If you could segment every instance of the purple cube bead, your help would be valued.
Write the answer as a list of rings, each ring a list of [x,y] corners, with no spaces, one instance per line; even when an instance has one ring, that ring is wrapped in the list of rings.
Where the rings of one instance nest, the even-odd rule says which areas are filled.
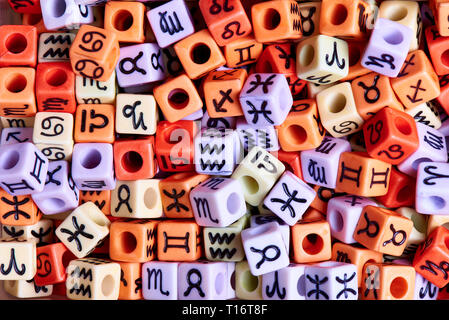
[[[83,191],[106,190],[111,190],[115,189],[116,183],[114,172],[113,159],[113,148],[111,144],[105,143],[79,143],[74,145],[72,156],[72,177],[78,189]]]
[[[253,126],[258,127],[281,125],[285,120],[293,104],[293,98],[285,76],[286,75],[273,73],[254,73],[249,75],[240,93],[240,101],[245,118],[248,123]]]
[[[69,165],[67,161],[62,160],[58,161],[51,161],[49,164],[45,186],[43,191],[38,193],[32,194],[32,199],[38,207],[44,214],[48,215],[60,213],[74,209],[79,206],[79,192],[69,172]]]
[[[362,66],[368,69],[389,77],[396,77],[399,73],[402,66],[408,54],[413,35],[412,29],[406,26],[394,21],[382,18],[378,18],[376,22],[364,54],[361,60]]]
[[[277,132],[274,126],[256,127],[246,122],[245,118],[241,117],[237,119],[236,126],[236,130],[239,136],[241,143],[246,151],[248,151],[254,146],[258,146],[268,151],[278,151],[280,148],[278,140]]]
[[[277,215],[271,214],[270,210],[270,214],[258,215],[252,216],[250,220],[250,227],[254,227],[262,225],[268,223],[274,222],[278,224],[281,231],[281,232],[285,247],[286,247],[287,253],[289,253],[290,245],[290,226],[286,224],[283,220],[278,217]]]
[[[415,208],[417,212],[429,215],[449,215],[449,163],[431,162],[423,162],[419,164],[416,182]]]
[[[26,195],[41,192],[44,188],[49,163],[48,159],[44,156],[40,150],[35,147],[33,143],[29,142],[5,145],[0,145],[0,183],[5,191],[11,195]]]
[[[264,300],[305,300],[305,274],[304,274],[306,265],[302,264],[290,264],[290,265],[279,270],[262,275],[262,295]]]
[[[178,267],[179,263],[177,262],[150,261],[143,264],[142,267],[142,295],[145,300],[177,300],[178,296]]]
[[[27,142],[32,142],[33,130],[33,128],[26,127],[20,128],[22,127],[18,127],[16,128],[12,127],[10,128],[4,128],[1,133],[0,143],[1,145],[12,144]]]
[[[117,79],[120,87],[130,87],[149,83],[162,80],[165,78],[163,57],[162,55],[162,51],[156,43],[143,43],[120,48],[120,56],[116,68]]]
[[[183,0],[173,0],[148,11],[147,16],[152,29],[158,43],[161,48],[165,48],[187,37],[195,32],[193,21],[189,10],[186,4]]]

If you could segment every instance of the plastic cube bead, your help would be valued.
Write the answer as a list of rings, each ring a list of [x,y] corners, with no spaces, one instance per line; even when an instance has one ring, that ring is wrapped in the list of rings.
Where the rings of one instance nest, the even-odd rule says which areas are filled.
[[[253,146],[258,146],[268,151],[276,151],[280,150],[278,138],[278,131],[275,126],[255,127],[248,123],[246,121],[244,117],[239,117],[236,122],[236,131],[239,136],[240,142],[243,148],[244,152],[248,152]]]
[[[141,275],[142,269],[142,263],[123,262],[119,262],[121,270],[121,276],[119,294],[118,300],[142,300],[142,279]]]
[[[329,223],[327,221],[319,220],[303,220],[291,227],[291,234],[293,254],[292,258],[295,263],[307,263],[325,261],[331,259],[331,235]]]
[[[75,33],[66,32],[64,33],[41,33],[39,36],[37,61],[40,63],[45,62],[70,62],[69,50],[75,38]]]
[[[37,111],[37,106],[35,100],[35,69],[22,67],[7,67],[3,68],[0,68],[0,117],[33,117]]]
[[[142,295],[145,300],[178,300],[178,270],[179,262],[150,261],[142,264]]]
[[[77,5],[75,0],[44,0],[40,1],[42,17],[46,29],[50,30],[67,29],[77,29],[80,24],[89,24],[93,22],[93,15],[91,7],[81,5]]]
[[[66,269],[70,261],[77,259],[65,246],[62,242],[52,243],[42,246],[37,247],[36,251],[37,259],[37,270],[34,279],[35,285],[43,286],[52,285],[52,284],[65,282],[67,276]]]
[[[257,61],[262,52],[263,48],[263,44],[256,41],[253,36],[247,36],[242,38],[237,39],[228,44],[223,47],[224,54],[226,61],[226,66],[230,68],[234,68],[248,65],[253,63]]]
[[[12,239],[4,239],[0,241],[0,280],[32,280],[37,271],[36,245],[35,241],[27,241]]]
[[[75,81],[75,91],[76,97],[78,104],[114,104],[116,100],[116,93],[117,89],[116,80],[116,74],[114,70],[110,77],[105,81],[100,81],[77,75]]]
[[[117,40],[121,43],[143,43],[145,38],[144,32],[145,12],[145,8],[144,3],[127,1],[126,2],[110,1],[105,4],[104,13],[104,26],[105,30],[115,33],[117,36]]]
[[[91,142],[106,143],[113,143],[115,140],[115,108],[113,105],[105,104],[79,104],[77,107],[74,117],[74,139],[75,143],[87,143]]]
[[[27,142],[31,142],[32,140],[33,128],[5,128],[1,130],[1,132],[0,145],[13,144]]]
[[[26,225],[2,225],[2,239],[9,239],[14,238],[20,240],[32,241],[36,241],[36,246],[38,247],[43,246],[49,243],[53,242],[53,219],[41,219],[36,222],[32,224]]]
[[[270,211],[270,212],[253,216],[251,216],[250,221],[250,227],[255,227],[263,225],[263,224],[275,222],[279,225],[282,236],[287,252],[290,253],[290,239],[291,235],[290,226],[288,225],[281,219]]]
[[[262,275],[262,295],[264,300],[305,300],[305,265],[297,264],[290,264],[290,265],[279,270]]]
[[[422,162],[418,165],[418,169],[416,183],[416,197],[415,204],[416,210],[420,213],[429,215],[445,215],[449,214],[449,200],[446,187],[447,187],[447,183],[446,179],[448,178],[447,171],[449,167],[447,163],[433,162]]]
[[[47,297],[52,296],[53,292],[53,285],[43,286],[37,286],[33,279],[30,280],[16,280],[4,281],[4,291],[10,295],[15,297],[24,299],[29,298],[34,298]]]
[[[22,66],[25,67],[35,67],[37,60],[37,38],[38,36],[36,27],[23,25],[2,25],[0,28],[0,67]]]
[[[237,299],[248,300],[263,300],[262,291],[262,276],[257,276],[253,275],[246,260],[236,263],[235,272],[235,291]]]
[[[390,177],[390,183],[388,193],[382,196],[376,197],[376,200],[388,208],[397,208],[403,206],[415,206],[415,192],[416,180],[412,177],[405,174],[392,167]]]
[[[147,135],[151,135],[155,134],[158,117],[157,115],[156,102],[152,95],[130,94],[118,94],[116,98],[116,124],[115,129],[117,133],[124,134]]]
[[[18,228],[15,232],[16,226],[29,226],[34,225],[41,220],[42,216],[42,212],[37,208],[36,204],[32,200],[31,195],[11,195],[3,189],[0,189],[1,200],[0,213],[0,221],[3,226],[14,226],[14,230],[11,230],[14,236],[18,236],[16,232],[20,232]],[[5,231],[4,235],[9,232]]]

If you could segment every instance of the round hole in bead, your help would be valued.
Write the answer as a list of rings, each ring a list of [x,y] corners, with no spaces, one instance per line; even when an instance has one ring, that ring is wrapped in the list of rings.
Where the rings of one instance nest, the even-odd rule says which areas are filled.
[[[46,75],[45,80],[50,86],[57,87],[63,85],[67,80],[67,73],[62,69],[57,68],[50,70]]]
[[[153,209],[156,206],[158,198],[157,196],[157,192],[151,187],[150,187],[145,191],[144,196],[144,202],[145,206],[149,209]]]
[[[9,150],[11,151],[4,152],[1,157],[1,163],[2,169],[7,170],[14,168],[16,166],[20,159],[20,155],[18,151],[14,150]]]
[[[252,177],[247,175],[243,176],[240,179],[244,187],[249,194],[256,194],[259,190],[259,185],[257,181]]]
[[[132,252],[136,249],[137,245],[137,240],[134,234],[130,232],[125,231],[120,234],[121,246],[123,252],[127,254],[131,253]]]
[[[263,27],[268,30],[273,30],[277,28],[281,23],[281,16],[278,11],[272,8],[270,8],[264,13]]]
[[[209,61],[209,60],[211,56],[211,49],[206,44],[202,43],[199,43],[195,44],[190,53],[191,59],[195,64],[203,64]]]
[[[184,89],[178,88],[171,91],[168,96],[168,101],[170,105],[173,109],[180,110],[184,108],[188,105],[189,101],[189,95]]]
[[[302,245],[304,252],[305,252],[310,255],[314,255],[320,253],[323,248],[324,244],[323,240],[318,234],[312,233],[306,236],[303,240]]]
[[[5,44],[7,50],[12,53],[17,54],[21,53],[22,52],[26,49],[28,44],[25,36],[19,33],[13,33],[6,39]]]
[[[289,138],[288,138],[291,143],[296,145],[300,145],[306,142],[308,136],[306,131],[302,126],[295,124],[293,124],[288,127],[287,126],[286,133]]]
[[[303,46],[300,51],[299,58],[300,66],[302,67],[306,67],[312,63],[314,59],[315,54],[315,50],[313,46],[308,44],[307,44]]]
[[[21,92],[26,88],[27,84],[27,80],[25,76],[21,74],[12,74],[7,81],[6,85],[6,89],[11,92],[13,93],[17,93]]]
[[[139,171],[143,166],[143,159],[141,155],[138,152],[134,151],[128,151],[123,155],[122,160],[122,167],[128,172],[134,173]]]
[[[111,276],[113,275],[107,275],[107,276],[103,278],[101,285],[102,294],[106,297],[112,294],[114,290],[115,286],[115,282],[113,277]]]
[[[220,295],[223,291],[225,287],[225,277],[223,273],[218,273],[215,279],[215,290],[217,295]]]
[[[235,281],[235,271],[233,271],[229,281],[230,281],[230,282],[231,287],[234,291],[236,286],[234,285],[236,284]]]
[[[90,149],[81,161],[81,165],[86,169],[92,169],[96,168],[100,164],[102,160],[102,156],[100,152],[99,151],[95,149]]]
[[[417,170],[420,163],[425,162],[431,162],[433,161],[429,158],[428,158],[422,157],[424,158],[419,158],[414,161],[413,160],[412,167],[415,170]]]
[[[449,50],[447,50],[443,52],[441,56],[441,61],[445,66],[449,66]]]
[[[407,201],[410,196],[411,195],[413,191],[409,185],[407,185],[405,186],[399,190],[398,194],[397,192],[396,200],[401,203]]]
[[[62,16],[63,16],[66,11],[66,0],[54,0],[53,3],[53,5],[49,6],[52,11],[51,13],[53,17],[58,18]]]
[[[331,100],[329,104],[329,111],[332,113],[338,113],[342,111],[343,111],[346,106],[347,101],[346,96],[342,93],[336,93],[331,97],[330,101]]]
[[[133,16],[128,10],[118,10],[114,15],[112,20],[113,26],[116,30],[121,31],[125,31],[129,30],[132,26],[134,21]]]
[[[384,41],[391,45],[398,45],[402,43],[404,39],[402,34],[401,32],[396,30],[393,30],[389,32],[384,34],[383,37]]]
[[[305,296],[306,292],[305,277],[305,275],[301,275],[298,280],[297,283],[297,291],[300,296]]]
[[[62,208],[65,207],[65,203],[62,199],[58,198],[46,198],[48,199],[44,199],[41,204],[42,208],[45,208],[50,211],[57,211],[57,210]]]
[[[390,284],[390,292],[394,298],[399,299],[403,297],[404,297],[408,290],[408,284],[406,280],[402,277],[396,277]]]
[[[240,281],[243,288],[248,292],[252,292],[256,290],[258,286],[259,282],[258,277],[255,276],[251,274],[251,273],[249,270],[242,272]]]
[[[396,21],[396,22],[404,19],[408,15],[408,11],[406,7],[404,6],[393,6],[391,7],[383,13],[384,17],[385,18],[389,20]]]
[[[228,212],[231,214],[234,214],[238,212],[239,211],[241,202],[240,199],[239,195],[236,193],[231,193],[228,197],[226,204]]]
[[[337,210],[336,210],[334,211],[328,212],[330,213],[328,221],[332,230],[335,232],[341,232],[344,226],[344,222],[343,215]]]
[[[343,24],[346,20],[348,15],[348,11],[346,7],[342,4],[339,4],[335,5],[332,11],[331,22],[334,25],[339,25]]]
[[[409,123],[405,119],[401,117],[397,117],[394,121],[395,127],[404,135],[409,135],[412,133],[412,129]]]

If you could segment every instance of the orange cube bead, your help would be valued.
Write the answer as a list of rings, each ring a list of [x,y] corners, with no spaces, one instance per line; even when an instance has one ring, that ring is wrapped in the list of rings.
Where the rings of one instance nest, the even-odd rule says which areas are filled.
[[[408,55],[400,72],[397,77],[391,79],[391,85],[397,96],[402,103],[407,108],[411,108],[434,99],[440,95],[440,89],[438,77],[434,70],[434,68],[424,52],[421,50],[417,50],[408,54]]]
[[[447,240],[449,236],[449,230],[442,226],[440,226],[435,228],[419,246],[416,251],[413,261],[413,266],[417,273],[421,274],[426,279],[438,287],[441,288],[445,286],[449,283],[449,279],[447,273],[447,267],[449,264],[449,249],[447,245]]]
[[[332,254],[331,249],[331,240],[330,227],[327,221],[323,220],[307,221],[302,220],[291,227],[291,234],[293,254],[293,261],[296,263],[306,263],[330,260]]]
[[[370,263],[365,264],[362,275],[363,279],[361,288],[360,297],[363,300],[414,300],[415,279],[416,273],[412,266],[381,263]]]
[[[313,208],[309,207],[303,215],[301,219],[304,221],[311,221],[322,220],[326,220],[326,214],[317,210]]]
[[[289,152],[313,149],[319,146],[324,138],[325,132],[320,120],[316,103],[314,99],[302,100],[294,101],[292,108],[286,119],[280,126],[276,126],[279,142],[282,150]]]
[[[363,210],[356,227],[353,236],[356,241],[369,249],[395,256],[400,256],[403,252],[406,246],[407,240],[413,228],[413,221],[396,212],[379,207],[373,206],[366,206]]]
[[[35,67],[37,60],[37,45],[38,37],[37,28],[33,26],[19,25],[0,25],[0,67],[16,66]]]
[[[240,0],[222,0],[216,1],[204,0],[200,0],[198,4],[199,8],[211,34],[218,45],[223,46],[235,40],[246,36],[250,34],[252,30],[251,24]]]
[[[239,98],[240,92],[247,78],[247,72],[243,69],[235,69],[231,70],[215,71],[209,73],[209,74],[204,81],[203,85],[204,91],[204,97],[208,114],[212,118],[243,116],[243,112],[241,107]]]
[[[0,68],[0,116],[5,117],[31,117],[37,113],[35,98],[35,69],[22,67],[13,67]]]
[[[291,0],[287,0],[283,1],[268,1],[255,4],[251,7],[251,11],[253,30],[256,40],[261,43],[282,42],[288,40],[300,39],[302,35],[302,28],[301,17],[298,2]]]
[[[333,245],[332,250],[332,260],[340,262],[349,263],[353,264],[357,266],[358,286],[360,287],[363,279],[362,276],[363,268],[367,262],[383,263],[383,255],[382,253],[371,250],[354,245],[350,245],[345,243],[338,242]]]
[[[440,93],[440,95],[436,98],[436,102],[437,100],[439,106],[444,110],[446,114],[449,114],[449,74],[439,77]]]
[[[111,215],[111,199],[110,201],[111,195],[111,190],[93,191],[81,191],[80,189],[80,196],[79,194],[80,201],[80,205],[81,205],[87,202],[92,202],[106,215]]]
[[[322,0],[320,20],[320,33],[329,36],[336,36],[344,38],[355,39],[366,38],[368,34],[367,24],[369,21],[371,13],[371,8],[364,0]]]
[[[226,61],[220,49],[208,30],[204,29],[193,34],[183,39],[175,44],[174,47],[176,54],[180,61],[187,75],[192,79],[197,79],[225,64]]]
[[[109,254],[111,259],[113,260],[125,262],[146,262],[155,259],[156,247],[156,232],[158,221],[145,219],[127,219],[114,221],[110,224],[110,247]]]
[[[263,44],[256,41],[253,36],[245,36],[247,37],[240,38],[233,41],[224,46],[224,54],[226,61],[226,67],[233,68],[251,64],[257,61],[261,54],[263,50]]]
[[[66,269],[71,260],[75,260],[76,256],[72,254],[70,250],[61,242],[47,244],[36,247],[37,271],[34,277],[35,285],[42,286],[65,282],[67,275]]]
[[[378,112],[364,123],[363,130],[367,152],[371,157],[395,165],[400,163],[410,156],[418,149],[419,143],[418,132],[415,121],[412,116],[404,112],[386,107]]]
[[[427,45],[434,70],[437,75],[441,76],[449,73],[449,63],[447,63],[447,57],[449,53],[448,37],[441,35],[438,30],[436,26],[430,26],[425,31],[425,36]]]
[[[138,300],[143,299],[142,292],[142,264],[137,262],[119,262],[121,270],[121,274],[119,294],[118,300]]]
[[[276,157],[284,164],[285,168],[286,171],[290,171],[294,173],[295,175],[301,179],[303,179],[302,173],[301,160],[299,152],[289,152],[281,150],[277,151],[273,151],[269,153],[273,154]]]
[[[409,207],[413,207],[415,203],[415,191],[416,179],[408,175],[403,173],[392,167],[390,181],[389,189],[387,194],[376,198],[381,204],[388,208]]]
[[[290,43],[283,43],[277,44],[268,45],[263,51],[256,64],[255,68],[255,72],[260,73],[271,73],[292,74],[296,74],[296,57],[295,46]]]
[[[70,48],[69,54],[73,70],[77,76],[78,75],[100,81],[108,81],[114,71],[119,59],[119,43],[115,32],[88,25],[82,25],[79,30]]]
[[[26,13],[36,14],[41,12],[40,1],[41,0],[28,0],[26,1],[8,0],[8,2],[10,6],[15,12],[23,14]]]
[[[430,0],[429,5],[433,13],[434,18],[436,27],[442,36],[449,36],[449,22],[448,18],[449,14],[449,4],[447,0]]]
[[[391,164],[385,162],[377,159],[370,158],[367,153],[359,152],[343,152],[340,157],[339,168],[337,176],[336,188],[341,192],[362,196],[371,197],[384,195],[388,192],[391,169]]]
[[[402,111],[404,110],[404,108],[397,98],[390,83],[390,78],[386,76],[372,72],[357,78],[352,81],[351,85],[355,102],[356,104],[357,111],[364,120],[368,119],[385,107],[388,107]]]
[[[154,136],[147,136],[140,138],[121,138],[116,140],[113,146],[115,175],[118,180],[127,180],[125,181],[133,180],[150,179],[156,174],[156,168],[154,158]]]
[[[197,90],[191,79],[186,74],[181,74],[181,75],[166,81],[162,84],[154,88],[153,93],[155,99],[166,119],[170,122],[176,122],[201,109],[203,105],[202,99],[199,95]]]
[[[161,180],[159,186],[161,194],[161,199],[164,213],[167,218],[194,218],[189,196],[192,189],[199,184],[209,178],[209,175],[199,174],[195,172],[184,172],[182,173],[177,173],[172,175],[167,178]]]
[[[157,256],[159,261],[195,261],[201,258],[202,254],[202,231],[200,226],[192,219],[190,220],[166,220],[159,223],[157,230]]]
[[[115,106],[107,104],[82,104],[77,107],[75,114],[74,135],[75,143],[91,143],[95,142],[100,143],[114,143],[115,139]]]
[[[145,17],[145,11],[146,9],[144,4],[140,2],[122,1],[111,1],[106,3],[104,10],[104,29],[115,33],[119,42],[132,43],[143,43],[145,39],[144,27]]]
[[[36,224],[42,217],[42,212],[38,208],[32,199],[30,195],[16,196],[9,195],[4,189],[0,189],[0,222],[2,225],[15,226],[23,226]]]
[[[72,70],[70,63],[62,62],[49,62],[47,63],[39,63],[36,70],[36,98],[38,110],[39,111],[74,113],[76,108],[75,87],[75,75]]]

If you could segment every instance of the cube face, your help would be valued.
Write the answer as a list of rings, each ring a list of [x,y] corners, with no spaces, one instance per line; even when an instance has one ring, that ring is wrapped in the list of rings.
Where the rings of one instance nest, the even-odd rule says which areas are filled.
[[[115,2],[113,3],[108,3],[105,5],[104,22],[104,28],[109,31],[115,33],[119,42],[121,43],[126,42],[141,43],[145,40],[144,29],[144,23],[145,7],[141,2],[126,4]]]
[[[305,263],[325,261],[330,259],[331,255],[331,237],[329,225],[327,221],[315,220],[316,221],[311,220],[309,221],[303,221],[293,226],[291,231],[292,235],[293,259],[294,263]]]
[[[30,195],[17,196],[13,196],[8,193],[4,190],[0,188],[1,202],[0,217],[0,221],[3,225],[14,226],[22,226],[33,225],[39,221],[42,217],[42,213],[38,209],[36,205],[32,199]],[[15,235],[17,235],[16,232],[11,232]]]
[[[121,271],[119,263],[116,263],[105,260],[94,258],[72,260],[67,268],[66,293],[68,298],[74,300],[117,300],[119,295],[120,283],[120,277]]]
[[[102,191],[80,191],[80,205],[81,205],[87,202],[92,202],[106,215],[111,215],[111,200],[110,202],[111,195],[111,191],[109,190],[104,190]]]
[[[147,262],[142,265],[142,294],[144,299],[149,300],[178,300],[178,270],[179,262],[172,262],[150,261],[152,262]]]
[[[258,42],[252,36],[248,36],[243,38],[238,39],[224,46],[224,53],[226,60],[226,67],[233,68],[238,67],[250,64],[257,60],[261,54],[263,50],[263,44]]]
[[[71,261],[77,258],[61,243],[52,243],[47,245],[38,247],[36,251],[37,259],[37,269],[34,281],[37,285],[42,286],[51,285],[57,283],[61,283],[65,282],[67,274],[66,273],[66,268]]]
[[[334,83],[348,75],[349,61],[347,41],[324,35],[317,35],[304,40],[298,45],[296,53],[297,57],[296,67],[296,71],[299,78],[317,84],[329,84]]]
[[[305,284],[306,292],[306,299],[311,300],[358,300],[357,270],[356,265],[338,262],[328,261],[305,267],[305,276],[306,280]]]
[[[30,298],[47,297],[53,295],[53,285],[44,286],[40,286],[36,285],[33,279],[29,280],[16,280],[4,281],[4,290],[9,294],[15,297],[20,298]]]
[[[286,223],[291,226],[297,223],[316,196],[316,192],[304,182],[289,171],[286,171],[274,186],[264,200],[265,206],[282,219]]]
[[[38,36],[36,27],[32,26],[21,25],[19,26],[3,25],[0,29],[1,36],[0,39],[0,67],[15,66],[24,66],[35,67],[36,63],[37,39]]]
[[[165,48],[173,44],[194,33],[194,27],[192,18],[189,10],[185,2],[181,0],[176,0],[159,6],[150,10],[146,14],[155,36],[160,47]]]
[[[119,295],[118,300],[138,300],[142,299],[142,267],[141,263],[135,263],[121,262],[120,265],[121,271],[121,275]]]
[[[48,32],[39,34],[38,55],[38,59],[37,57],[39,63],[46,62],[70,62],[69,51],[70,47],[74,40],[75,34],[67,32],[68,33],[46,33]]]
[[[2,240],[0,243],[0,250],[1,254],[0,263],[0,280],[32,280],[36,272],[36,243],[33,241],[19,241],[12,239],[10,240]]]
[[[246,121],[256,127],[282,124],[286,117],[293,103],[293,99],[287,81],[283,75],[271,73],[254,73],[248,77],[240,93],[239,99]]]
[[[6,144],[10,144],[26,142],[31,142],[32,140],[33,128],[3,128],[1,132],[0,145]]]
[[[128,262],[141,262],[141,263],[153,260],[155,257],[156,249],[155,245],[156,237],[156,230],[157,222],[148,220],[141,220],[129,219],[131,220],[119,221],[115,221],[111,223],[110,234],[110,255],[113,260]]]
[[[282,269],[262,275],[262,295],[264,300],[305,300],[305,265],[290,264],[290,265]]]
[[[150,95],[122,94],[118,94],[116,100],[116,132],[124,134],[129,134],[150,135],[156,133],[157,116],[156,103],[154,97]]]
[[[35,99],[34,87],[35,83],[35,71],[33,68],[15,67],[6,67],[0,69],[0,116],[5,117],[31,117],[35,115],[37,110]]]
[[[116,82],[116,75],[115,70],[108,79],[104,81],[100,81],[77,75],[75,79],[75,91],[77,102],[80,104],[115,104],[117,87]]]
[[[47,30],[56,30],[65,28],[70,29],[76,29],[80,24],[85,23],[93,23],[93,18],[92,11],[86,6],[80,6],[73,0],[64,0],[64,11],[61,10],[61,5],[58,1],[52,0],[46,0],[41,4],[42,14],[42,19],[44,23]],[[82,10],[88,11],[85,13],[81,13]]]
[[[419,104],[418,106],[405,110],[405,112],[413,117],[417,122],[422,123],[438,130],[442,125],[439,111],[432,103],[428,102],[427,103]],[[439,97],[442,95],[441,93]]]
[[[415,278],[415,287],[413,300],[437,300],[439,288],[433,284],[429,281],[427,280],[418,273],[416,273]]]
[[[416,210],[421,213],[426,214],[445,215],[449,213],[448,200],[446,189],[447,187],[446,174],[448,167],[445,163],[425,162],[421,162],[418,167],[416,190]]]
[[[243,151],[247,152],[254,146],[258,146],[268,151],[277,151],[280,149],[276,127],[272,126],[258,127],[254,127],[246,122],[245,118],[238,118],[236,122],[236,131],[239,136],[240,142],[243,147]],[[217,125],[221,125],[218,122]]]
[[[271,211],[263,215],[258,215],[250,217],[250,227],[255,227],[268,223],[274,222],[278,224],[279,225],[282,236],[286,250],[289,254],[290,250],[290,237],[291,232],[290,230],[290,226],[288,225],[281,219],[277,216],[271,213]]]
[[[77,107],[75,115],[74,134],[74,139],[75,143],[87,143],[91,142],[106,143],[113,143],[115,140],[115,108],[113,105],[105,104],[82,104]]]
[[[33,224],[21,226],[15,225],[2,225],[2,234],[1,239],[14,239],[30,241],[36,241],[36,247],[43,246],[52,242],[54,237],[53,234],[53,221],[50,219],[41,219]]]
[[[35,117],[35,124],[33,134],[33,143],[38,144],[64,145],[73,144],[73,133],[74,119],[72,114],[64,112],[38,112]]]

